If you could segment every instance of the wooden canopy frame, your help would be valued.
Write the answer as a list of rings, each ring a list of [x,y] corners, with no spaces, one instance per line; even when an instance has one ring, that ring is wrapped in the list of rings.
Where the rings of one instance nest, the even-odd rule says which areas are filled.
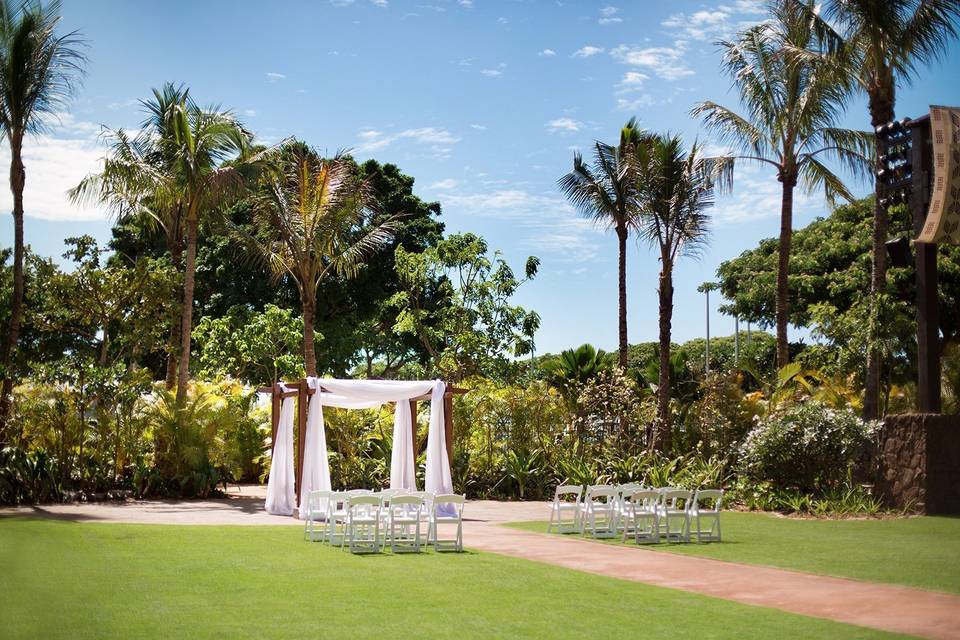
[[[302,484],[303,460],[305,445],[307,414],[309,398],[317,392],[309,386],[307,379],[303,378],[293,382],[278,382],[271,386],[257,388],[258,392],[271,394],[271,424],[272,430],[271,457],[276,444],[281,402],[284,398],[297,397],[295,472],[295,489],[297,505],[300,506],[300,488]],[[453,451],[453,396],[467,393],[467,389],[447,385],[443,398],[445,440],[448,458],[452,465]],[[417,402],[431,400],[431,393],[428,393],[409,399],[411,414],[413,451],[417,451]],[[414,455],[414,475],[416,471],[416,455]],[[322,382],[319,390],[325,392],[330,391],[322,387]]]

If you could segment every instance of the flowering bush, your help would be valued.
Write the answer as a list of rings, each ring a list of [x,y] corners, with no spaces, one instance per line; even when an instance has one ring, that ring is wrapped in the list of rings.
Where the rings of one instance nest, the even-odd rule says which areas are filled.
[[[844,482],[873,439],[881,423],[864,421],[852,409],[833,409],[817,401],[808,401],[789,405],[756,421],[756,425],[746,436],[740,450],[740,469],[742,474],[752,481],[769,483],[774,489],[789,488],[810,493],[821,493]]]

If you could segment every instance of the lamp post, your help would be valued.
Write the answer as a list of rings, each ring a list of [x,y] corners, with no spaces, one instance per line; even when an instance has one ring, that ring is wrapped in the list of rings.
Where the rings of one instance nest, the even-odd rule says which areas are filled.
[[[710,374],[710,312],[709,299],[710,291],[719,289],[719,284],[715,282],[705,282],[698,287],[698,292],[705,293],[706,297],[706,338],[705,361],[705,374]]]

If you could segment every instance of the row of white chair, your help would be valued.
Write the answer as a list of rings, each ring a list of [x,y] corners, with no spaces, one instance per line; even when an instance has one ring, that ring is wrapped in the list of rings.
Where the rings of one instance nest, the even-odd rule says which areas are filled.
[[[574,485],[560,485],[556,489],[547,530],[551,532],[590,534],[597,538],[608,538],[622,535],[623,541],[632,536],[636,543],[647,542],[657,543],[663,537],[669,541],[689,542],[694,533],[698,542],[721,541],[720,513],[724,491],[716,489],[701,489],[694,491],[674,487],[652,488],[637,484],[620,485],[592,485],[585,488]],[[703,524],[710,524],[709,529],[704,529]]]
[[[423,544],[432,545],[436,551],[462,551],[462,514],[465,501],[465,495],[445,494],[435,495],[431,493],[389,489],[377,492],[360,489],[340,492],[328,491],[311,491],[308,495],[303,539],[347,547],[354,553],[378,553],[388,544],[394,553],[410,552],[419,553]],[[440,537],[440,528],[443,524],[456,526],[455,537],[444,539]],[[426,525],[426,537],[422,537],[422,525]]]

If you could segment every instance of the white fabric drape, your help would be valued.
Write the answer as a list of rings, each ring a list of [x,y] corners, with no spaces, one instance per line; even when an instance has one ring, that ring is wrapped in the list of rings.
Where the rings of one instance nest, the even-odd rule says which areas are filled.
[[[412,398],[428,393],[436,384],[432,381],[413,381],[321,379],[320,384],[327,390],[335,395],[356,400],[387,402],[395,402]]]
[[[293,430],[295,398],[290,397],[282,399],[276,439],[273,448],[265,506],[266,512],[277,515],[291,515],[296,507],[296,498],[294,484],[294,466],[293,461],[294,455]]]
[[[411,413],[410,401],[398,401],[395,406],[393,440],[390,475],[390,488],[416,491],[415,468],[415,455],[412,430],[414,417]]]
[[[452,494],[453,490],[450,462],[447,455],[443,400],[445,389],[445,384],[438,380],[433,383],[431,398],[431,413],[428,437],[425,478],[425,490],[435,494]],[[446,515],[453,515],[453,505],[439,504],[437,510]]]
[[[307,496],[312,491],[317,490],[330,491],[331,485],[323,413],[323,401],[321,393],[314,393],[310,398],[308,406],[303,464],[302,483],[300,489],[300,503],[299,514],[301,519],[306,519],[308,504]],[[316,391],[319,387],[318,378],[308,377],[307,381],[310,388]],[[326,508],[325,500],[316,506],[322,510]]]

